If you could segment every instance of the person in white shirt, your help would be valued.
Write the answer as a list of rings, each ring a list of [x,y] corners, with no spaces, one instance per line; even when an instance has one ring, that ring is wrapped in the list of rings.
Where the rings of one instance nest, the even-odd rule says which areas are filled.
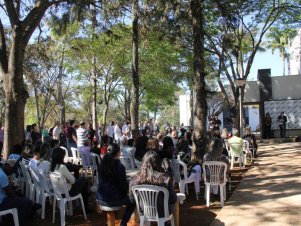
[[[77,142],[77,148],[83,147],[84,145],[85,138],[86,140],[88,136],[88,132],[85,127],[85,122],[81,121],[83,122],[80,122],[80,127],[76,130]]]
[[[128,138],[128,140],[131,136],[131,126],[129,121],[126,121],[124,125],[122,127],[122,134]]]
[[[114,128],[114,138],[116,143],[119,144],[121,136],[122,136],[122,131],[120,127],[121,127],[120,123],[118,121]]]
[[[64,164],[65,151],[61,148],[58,148],[54,149],[53,154],[50,170],[53,172],[57,173],[67,180],[67,186],[69,190],[69,194],[72,198],[80,193],[82,194],[82,195],[85,207],[87,213],[91,212],[91,211],[88,206],[88,183],[87,178],[83,177],[75,178]]]
[[[53,139],[59,140],[60,136],[60,133],[62,133],[61,126],[59,122],[56,122],[55,126],[53,130]]]
[[[115,123],[113,120],[107,128],[107,134],[109,137],[110,143],[112,143],[114,139],[114,129]]]

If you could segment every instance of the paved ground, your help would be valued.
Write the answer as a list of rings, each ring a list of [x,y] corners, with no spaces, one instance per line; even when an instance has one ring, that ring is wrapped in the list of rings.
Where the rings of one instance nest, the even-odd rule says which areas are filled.
[[[217,215],[211,226],[220,226],[224,225],[229,226],[255,226],[267,226],[271,225],[276,226],[297,225],[301,225],[301,143],[283,143],[285,144],[264,145],[260,147],[260,156],[251,169],[247,172],[237,188],[227,202],[224,208],[218,211]]]

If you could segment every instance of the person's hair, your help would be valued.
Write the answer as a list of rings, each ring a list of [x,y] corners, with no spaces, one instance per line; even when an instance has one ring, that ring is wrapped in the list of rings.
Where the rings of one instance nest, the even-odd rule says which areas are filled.
[[[146,149],[147,150],[151,150],[155,151],[159,149],[159,144],[158,139],[154,138],[149,138],[147,142]]]
[[[222,140],[223,139],[227,139],[228,135],[228,131],[227,128],[223,128],[221,135]]]
[[[76,120],[70,120],[69,125],[72,126],[74,125],[75,121]]]
[[[26,132],[31,132],[32,128],[32,125],[27,125],[26,128]]]
[[[32,127],[33,128],[38,125],[35,123],[31,125]]]
[[[233,136],[237,136],[239,133],[239,131],[235,128],[233,128],[232,131]]]
[[[174,148],[174,145],[171,137],[167,136],[165,136],[163,140],[163,146],[164,147],[161,149],[166,151],[170,149],[170,148]]]
[[[17,144],[13,146],[11,150],[11,153],[14,154],[21,154],[23,150],[22,146],[19,144]]]
[[[40,140],[36,141],[36,142],[34,146],[33,152],[34,154],[38,154],[40,152],[41,144],[42,146],[42,142],[43,141]]]
[[[270,116],[270,113],[268,112],[267,111],[266,116]]]
[[[40,159],[44,160],[49,161],[50,145],[50,144],[46,142],[42,144],[40,148]]]
[[[53,154],[51,164],[50,170],[53,172],[55,169],[57,165],[58,167],[62,164],[64,163],[65,151],[65,150],[59,147],[53,150]]]
[[[83,121],[81,121],[80,124],[81,127],[84,127],[85,126],[85,122]]]
[[[128,144],[128,138],[126,136],[122,136],[120,139],[120,145],[125,146]]]
[[[209,158],[208,156],[208,160],[212,161],[216,161],[219,160],[220,157],[222,153],[223,149],[223,144],[222,140],[218,139],[213,139],[209,144],[208,152]]]
[[[138,173],[137,174],[136,179],[138,184],[146,184],[161,185],[164,183],[165,177],[163,171],[162,165],[162,161],[158,154],[154,151],[148,151],[144,156],[142,162],[141,167]]]
[[[120,151],[120,146],[115,143],[112,144],[107,147],[107,152],[104,156],[100,165],[99,171],[100,175],[100,176],[105,178],[114,176],[115,172],[114,165],[114,159],[118,154]]]
[[[187,139],[183,138],[181,138],[178,142],[176,146],[177,153],[181,152],[185,152],[186,153],[188,151],[189,147],[189,141]]]
[[[164,134],[162,133],[158,133],[157,135],[157,139],[160,141],[161,140],[163,140],[164,136]]]
[[[102,141],[103,145],[107,145],[108,143],[109,138],[108,135],[103,135],[102,137]]]
[[[134,143],[134,138],[133,140],[132,138],[128,140],[128,145],[129,147],[133,147]]]
[[[56,146],[58,143],[59,145],[59,140],[55,139],[51,139],[53,140],[50,140],[49,145],[50,143],[50,148],[52,148]]]

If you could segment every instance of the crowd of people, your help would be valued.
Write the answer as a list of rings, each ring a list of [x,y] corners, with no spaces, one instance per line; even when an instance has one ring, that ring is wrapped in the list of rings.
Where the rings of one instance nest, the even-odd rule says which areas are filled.
[[[89,208],[88,199],[89,195],[87,178],[78,176],[82,166],[77,163],[64,162],[66,152],[64,148],[68,150],[68,155],[72,156],[71,148],[75,148],[81,153],[94,153],[102,157],[99,166],[99,181],[96,198],[98,203],[103,205],[114,206],[126,205],[127,207],[121,225],[126,225],[135,207],[135,201],[131,190],[132,186],[139,184],[150,184],[166,187],[169,192],[169,207],[172,212],[176,199],[174,185],[175,179],[172,170],[172,163],[173,159],[179,159],[187,165],[187,183],[197,181],[195,188],[197,198],[201,196],[199,183],[202,173],[201,161],[197,159],[191,160],[192,144],[192,131],[182,125],[177,127],[166,124],[161,132],[152,120],[141,122],[139,128],[139,135],[133,139],[131,126],[129,120],[123,123],[111,121],[107,128],[100,124],[96,131],[90,123],[78,122],[71,120],[64,126],[58,123],[48,130],[39,131],[36,124],[26,127],[24,145],[18,144],[13,147],[9,159],[14,159],[18,162],[8,170],[0,171],[0,211],[8,208],[6,198],[12,197],[7,189],[8,184],[7,175],[14,173],[18,174],[18,163],[22,162],[33,168],[37,169],[47,175],[51,172],[56,172],[66,179],[71,197],[82,193],[87,214],[93,210]],[[232,137],[225,128],[220,132],[220,121],[212,117],[212,126],[209,135],[210,142],[203,161],[223,161],[229,165],[229,157],[225,145],[225,141],[235,138],[236,134]],[[120,161],[121,156],[131,157],[138,170],[137,175],[129,181],[126,172],[127,166]],[[21,209],[26,207],[28,212],[33,203],[25,198],[20,198],[24,201],[19,201],[20,217],[24,217]],[[249,139],[251,145],[256,146],[255,136],[248,129],[243,139]],[[183,179],[183,173],[181,168],[181,175]],[[5,164],[4,168],[10,168]],[[214,195],[219,191],[213,191]]]

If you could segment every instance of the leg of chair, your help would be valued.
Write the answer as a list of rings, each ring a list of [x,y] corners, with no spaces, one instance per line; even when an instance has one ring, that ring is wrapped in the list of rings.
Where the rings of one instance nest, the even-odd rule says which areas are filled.
[[[12,213],[13,215],[14,222],[15,226],[19,226],[18,212],[16,208],[14,208]]]
[[[171,226],[178,226],[180,225],[175,225],[175,220],[173,215],[170,221],[171,222]]]
[[[86,219],[87,220],[85,209],[85,208],[82,196],[80,196],[80,199],[83,212],[85,220]]]
[[[229,187],[229,191],[231,191],[231,176],[229,175],[228,179]]]
[[[55,211],[56,203],[56,199],[54,196],[53,207],[53,219],[52,223],[55,223]]]
[[[189,194],[188,185],[186,182],[185,185],[187,196]]]
[[[179,185],[180,193],[181,193],[185,194],[185,184],[184,180],[180,180]]]
[[[161,219],[159,219],[158,222],[158,226],[164,226],[165,225],[165,221]]]
[[[232,155],[231,160],[231,169],[233,169],[234,165],[234,159],[235,159],[234,155]]]
[[[140,226],[144,226],[144,222],[145,220],[144,216],[140,216]]]
[[[222,185],[220,185],[220,197],[221,207],[225,206],[224,205],[224,189]]]
[[[46,198],[45,193],[42,193],[41,196],[41,202],[42,208],[41,219],[44,219],[45,217],[45,210]]]
[[[226,184],[224,184],[223,187],[224,200],[226,200]]]
[[[70,201],[66,204],[68,205],[69,215],[72,216],[73,216],[73,206],[72,201]]]
[[[115,226],[115,211],[108,211],[107,214],[107,225],[110,226]]]
[[[61,222],[61,226],[65,226],[65,211],[66,213],[65,208],[66,204],[65,200],[60,200],[60,214]]]
[[[210,185],[206,185],[206,204],[208,208],[210,205]]]

